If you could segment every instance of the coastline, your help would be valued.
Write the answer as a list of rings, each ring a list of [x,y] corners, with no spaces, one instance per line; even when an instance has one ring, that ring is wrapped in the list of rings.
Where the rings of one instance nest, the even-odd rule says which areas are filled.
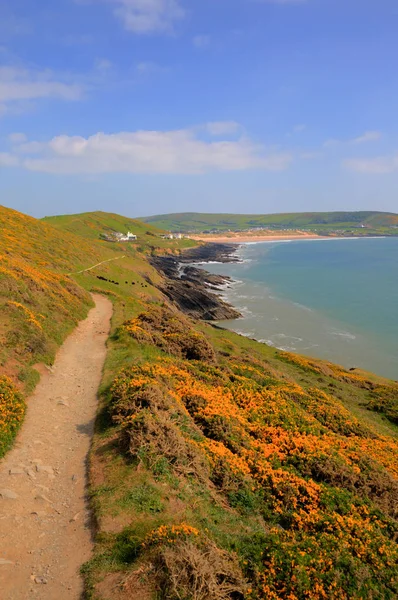
[[[309,235],[291,235],[283,236],[279,235],[271,236],[250,236],[238,235],[234,237],[217,237],[195,236],[191,236],[190,239],[203,242],[210,244],[231,245],[235,245],[265,243],[299,241],[327,241],[350,240],[375,239],[384,239],[391,236],[378,235],[366,236],[368,235],[356,236],[352,235],[348,236],[329,236]]]
[[[280,235],[250,235],[234,234],[229,236],[215,236],[199,235],[189,236],[193,240],[216,244],[239,244],[253,242],[261,242],[290,241],[304,240],[325,239],[335,239],[331,236],[321,236],[313,234],[302,234]]]
[[[178,258],[170,256],[154,256],[150,259],[150,263],[163,276],[163,283],[157,286],[159,290],[183,312],[196,319],[211,321],[233,320],[242,316],[240,312],[222,298],[220,294],[224,288],[232,283],[232,279],[225,275],[216,275],[194,265],[196,264],[236,262],[240,261],[235,255],[239,245],[206,244],[186,251]]]

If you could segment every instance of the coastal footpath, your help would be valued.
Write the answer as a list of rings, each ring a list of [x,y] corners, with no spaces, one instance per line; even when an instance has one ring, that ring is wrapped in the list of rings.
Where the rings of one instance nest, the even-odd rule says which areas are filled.
[[[197,262],[221,259],[215,246],[192,250],[193,240],[163,240],[157,230],[117,215],[94,213],[49,219],[44,223],[7,209],[0,209],[3,236],[0,242],[2,360],[0,382],[0,446],[7,462],[17,430],[28,426],[41,364],[54,368],[57,350],[93,306],[92,293],[105,296],[114,308],[98,397],[99,403],[89,457],[88,491],[94,547],[81,570],[86,597],[104,600],[196,598],[202,600],[336,599],[395,598],[398,594],[397,570],[398,442],[398,384],[375,375],[281,351],[214,326],[211,321],[235,309],[217,299],[217,289],[229,280],[208,275]],[[50,573],[33,573],[48,580],[30,583],[37,598],[45,587],[48,597],[68,581],[60,570],[55,583]],[[102,230],[127,228],[138,236],[131,244],[100,240]],[[18,565],[5,554],[0,568],[16,574]],[[49,482],[48,500],[58,497],[57,474]],[[62,413],[51,420],[51,432],[62,427]],[[11,499],[0,498],[1,517],[5,516]],[[55,527],[55,534],[65,540],[69,530]],[[234,257],[233,249],[223,251],[225,261]],[[79,516],[70,527],[85,528]],[[65,371],[65,390],[70,386],[70,377]],[[28,418],[23,425],[24,406],[28,405]],[[50,412],[52,397],[43,404]],[[79,577],[77,564],[72,577]]]

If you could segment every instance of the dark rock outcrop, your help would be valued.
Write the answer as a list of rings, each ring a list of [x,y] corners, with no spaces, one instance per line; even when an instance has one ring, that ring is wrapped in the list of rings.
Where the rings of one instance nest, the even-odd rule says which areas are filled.
[[[193,266],[183,266],[188,263],[209,261],[228,262],[228,257],[232,260],[238,260],[231,256],[236,250],[237,246],[227,245],[208,244],[185,252],[182,257],[178,259],[168,256],[151,258],[151,263],[164,277],[164,283],[159,286],[163,293],[184,312],[194,318],[212,321],[235,319],[242,315],[213,291],[220,291],[222,287],[231,282],[231,278],[225,276],[212,274]]]

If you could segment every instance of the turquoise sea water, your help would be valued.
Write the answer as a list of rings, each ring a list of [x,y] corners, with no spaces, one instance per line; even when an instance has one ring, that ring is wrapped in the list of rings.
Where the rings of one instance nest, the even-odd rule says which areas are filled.
[[[241,309],[244,318],[221,323],[226,327],[280,348],[330,360],[348,367],[360,367],[394,379],[398,379],[398,238],[367,238],[255,243],[241,246],[238,253],[243,262],[236,264],[214,264],[206,266],[209,271],[229,275],[237,281],[222,293],[231,303]]]

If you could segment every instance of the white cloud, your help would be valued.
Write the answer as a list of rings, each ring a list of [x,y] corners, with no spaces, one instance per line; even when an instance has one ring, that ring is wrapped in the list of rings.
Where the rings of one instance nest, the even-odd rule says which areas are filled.
[[[45,143],[31,142],[20,146],[19,150],[14,150],[15,156],[21,156],[20,163],[24,168],[34,171],[71,174],[130,173],[192,174],[216,171],[240,171],[254,169],[273,171],[282,171],[288,167],[292,159],[291,154],[268,150],[245,137],[232,141],[204,141],[198,138],[195,130],[187,129],[172,131],[147,131],[125,132],[111,134],[99,133],[87,138],[76,136],[58,136]]]
[[[19,162],[19,161],[18,157],[9,153],[0,152],[0,167],[13,167],[18,166]]]
[[[304,124],[299,124],[295,126],[294,127],[293,129],[294,133],[301,133],[305,130],[307,126]]]
[[[380,131],[366,131],[364,134],[358,137],[351,140],[350,142],[353,144],[361,144],[370,142],[377,141],[381,139],[382,135]]]
[[[185,13],[181,5],[179,0],[105,0],[115,5],[114,13],[122,22],[126,30],[130,31],[137,34],[147,34],[155,32],[163,32],[172,31],[174,23],[184,17]]]
[[[6,112],[13,107],[14,103],[23,102],[45,98],[57,98],[71,101],[80,99],[83,94],[83,87],[77,84],[64,82],[57,78],[49,71],[36,71],[10,66],[2,66],[0,69],[0,104],[3,108],[2,112]]]
[[[195,47],[199,49],[202,49],[207,47],[210,45],[210,41],[211,39],[209,35],[197,35],[192,38],[192,42]]]
[[[382,132],[374,130],[370,130],[365,132],[361,135],[355,138],[350,139],[346,140],[332,139],[327,140],[323,145],[326,148],[335,147],[339,145],[345,144],[358,145],[366,143],[378,141],[382,138]]]
[[[19,133],[15,132],[17,133],[13,133],[8,136],[8,140],[13,144],[21,144],[26,142],[27,140],[27,136],[23,133]]]
[[[398,155],[393,156],[389,156],[370,158],[357,158],[345,160],[343,164],[348,170],[366,174],[389,174],[398,171]]]
[[[215,136],[226,135],[236,133],[240,129],[240,125],[236,122],[232,121],[220,121],[218,122],[210,122],[205,125],[205,129],[207,130],[209,134]]]

